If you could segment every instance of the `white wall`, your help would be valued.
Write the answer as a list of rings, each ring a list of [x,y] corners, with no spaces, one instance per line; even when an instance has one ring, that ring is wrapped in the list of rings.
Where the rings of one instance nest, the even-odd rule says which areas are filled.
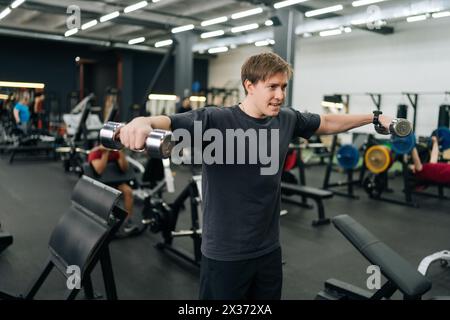
[[[304,39],[298,37],[294,71],[294,87],[293,104],[301,110],[307,110],[313,112],[322,112],[320,103],[324,95],[338,93],[364,93],[368,92],[395,93],[397,94],[383,96],[382,109],[386,114],[395,115],[397,105],[402,102],[409,104],[408,100],[398,93],[407,91],[430,92],[439,92],[450,91],[450,17],[414,23],[403,23],[396,25],[394,34],[385,36],[369,32],[355,30],[351,33],[338,36],[322,38],[318,37]],[[269,50],[269,48],[259,48],[250,45],[221,54],[210,62],[210,86],[220,86],[231,80],[239,81],[240,67],[247,56]],[[438,107],[444,100],[444,94],[433,96],[420,96],[417,126],[417,133],[428,135],[437,124]],[[368,96],[356,95],[350,98],[350,113],[370,112],[375,108]],[[413,111],[409,110],[410,119]]]

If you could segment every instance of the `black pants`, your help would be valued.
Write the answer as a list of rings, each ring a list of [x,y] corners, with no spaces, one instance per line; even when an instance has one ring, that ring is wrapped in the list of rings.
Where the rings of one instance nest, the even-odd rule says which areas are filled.
[[[272,252],[260,257],[253,259],[238,261],[218,261],[202,256],[200,282],[200,292],[199,299],[204,300],[281,300],[282,278],[282,266],[281,247]]]

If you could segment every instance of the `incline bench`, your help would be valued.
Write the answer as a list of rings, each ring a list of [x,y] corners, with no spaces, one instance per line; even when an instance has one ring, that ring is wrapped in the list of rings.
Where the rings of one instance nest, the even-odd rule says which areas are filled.
[[[326,280],[324,291],[319,292],[316,299],[332,300],[353,299],[362,300],[369,299],[373,300],[388,299],[398,290],[402,293],[404,300],[421,299],[423,295],[431,289],[431,282],[424,276],[420,273],[407,261],[385,244],[379,240],[365,228],[348,215],[341,215],[333,218],[333,224],[371,264],[379,267],[380,271],[385,277],[387,281],[379,290],[374,293],[335,279]]]
[[[282,201],[299,205],[308,208],[312,207],[306,203],[306,198],[311,198],[316,202],[318,210],[318,219],[313,221],[312,224],[313,226],[317,226],[330,223],[330,219],[326,218],[323,203],[323,199],[328,199],[333,197],[333,192],[326,190],[311,187],[288,183],[282,182],[281,185],[281,189],[282,193],[287,191],[287,193],[300,196],[302,197],[303,201],[299,201],[286,196],[282,196]]]

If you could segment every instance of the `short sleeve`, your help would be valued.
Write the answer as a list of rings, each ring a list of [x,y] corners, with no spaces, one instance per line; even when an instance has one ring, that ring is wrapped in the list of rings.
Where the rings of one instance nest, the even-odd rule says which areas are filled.
[[[307,139],[311,137],[315,133],[319,127],[321,122],[320,115],[313,113],[302,113],[296,110],[295,109],[296,122],[294,130],[294,137],[301,137]]]
[[[169,117],[171,120],[171,128],[173,132],[177,129],[185,129],[189,131],[193,136],[194,132],[194,123],[197,122],[202,125],[202,133],[209,127],[210,123],[210,111],[207,107],[186,112],[177,114],[170,115]]]

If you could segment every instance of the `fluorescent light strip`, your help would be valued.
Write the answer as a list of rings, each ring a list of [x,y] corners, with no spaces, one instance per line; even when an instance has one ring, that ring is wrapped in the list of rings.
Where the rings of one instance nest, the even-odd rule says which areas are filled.
[[[119,11],[114,11],[116,12],[113,12],[109,14],[105,15],[100,18],[100,22],[103,22],[101,23],[108,21],[117,17],[120,15]]]
[[[145,37],[140,37],[138,38],[132,39],[127,42],[129,43],[127,44],[132,45],[144,42],[145,41]]]
[[[4,9],[0,14],[0,20],[7,16],[7,15],[11,13],[12,10],[8,7]]]
[[[170,31],[173,33],[178,33],[194,29],[194,25],[192,24],[188,24],[190,25],[186,25],[174,28]]]
[[[363,6],[367,5],[382,2],[387,0],[357,0],[359,1],[354,1],[352,2],[352,6],[355,7]]]
[[[322,31],[318,34],[323,37],[337,35],[339,35],[343,32],[339,29],[334,29],[330,30]]]
[[[245,25],[237,27],[232,28],[231,31],[232,33],[236,33],[246,31],[255,29],[259,28],[259,25],[255,23],[253,24]]]
[[[288,0],[284,1],[278,2],[274,4],[274,8],[277,9],[283,8],[289,6],[295,5],[300,3],[308,1],[309,0]]]
[[[365,19],[360,19],[358,20],[354,20],[350,22],[353,25],[362,25],[367,23],[369,21]]]
[[[344,30],[345,33],[349,33],[353,31],[352,30],[350,27],[345,27]]]
[[[206,102],[206,97],[204,96],[191,96],[190,99],[191,102]]]
[[[146,1],[142,1],[137,3],[136,3],[127,7],[124,9],[124,13],[129,13],[138,10],[147,6],[148,4],[148,2]]]
[[[249,16],[259,14],[263,12],[263,9],[261,8],[256,8],[254,9],[248,10],[232,14],[231,17],[231,19],[238,19]]]
[[[435,18],[439,18],[446,17],[450,16],[450,11],[443,11],[441,12],[437,12],[432,14],[432,17]]]
[[[255,42],[255,46],[259,47],[264,46],[268,46],[270,44],[268,40],[264,40],[262,41],[257,41]]]
[[[208,50],[208,53],[212,54],[217,53],[227,52],[228,51],[228,47],[215,47],[217,48],[212,48]]]
[[[343,6],[341,5],[334,5],[336,6],[332,6],[320,9],[308,11],[305,14],[306,17],[311,17],[319,15],[338,11],[343,10]]]
[[[264,26],[272,26],[274,24],[272,20],[268,19],[270,20],[266,20],[264,24],[266,25]]]
[[[7,87],[22,88],[26,88],[43,89],[45,86],[45,84],[41,83],[34,83],[18,82],[0,81],[0,87]]]
[[[225,16],[221,17],[220,17],[208,20],[201,22],[201,26],[208,26],[216,24],[221,23],[228,21],[228,18]]]
[[[151,94],[148,96],[149,100],[169,101],[175,101],[177,100],[177,96],[175,95],[156,94],[155,94]]]
[[[201,34],[201,38],[204,39],[214,37],[220,36],[225,34],[224,30],[218,30],[216,31],[209,32],[203,33]]]
[[[84,24],[81,26],[81,30],[85,30],[94,26],[98,24],[98,22],[95,18],[95,20],[93,20]]]
[[[165,40],[157,42],[156,42],[154,46],[157,48],[167,46],[172,45],[173,41],[174,40],[168,39],[170,40]]]
[[[8,95],[4,94],[0,94],[0,99],[7,100],[8,99]]]
[[[152,0],[153,3],[156,3],[160,1],[161,0]]]
[[[14,9],[18,7],[26,1],[24,0],[16,0],[11,4],[11,8]]]
[[[422,21],[427,19],[427,15],[425,14],[421,15],[407,17],[407,22],[413,22]]]
[[[67,37],[71,36],[75,34],[79,31],[78,28],[72,28],[65,32],[64,36]]]

